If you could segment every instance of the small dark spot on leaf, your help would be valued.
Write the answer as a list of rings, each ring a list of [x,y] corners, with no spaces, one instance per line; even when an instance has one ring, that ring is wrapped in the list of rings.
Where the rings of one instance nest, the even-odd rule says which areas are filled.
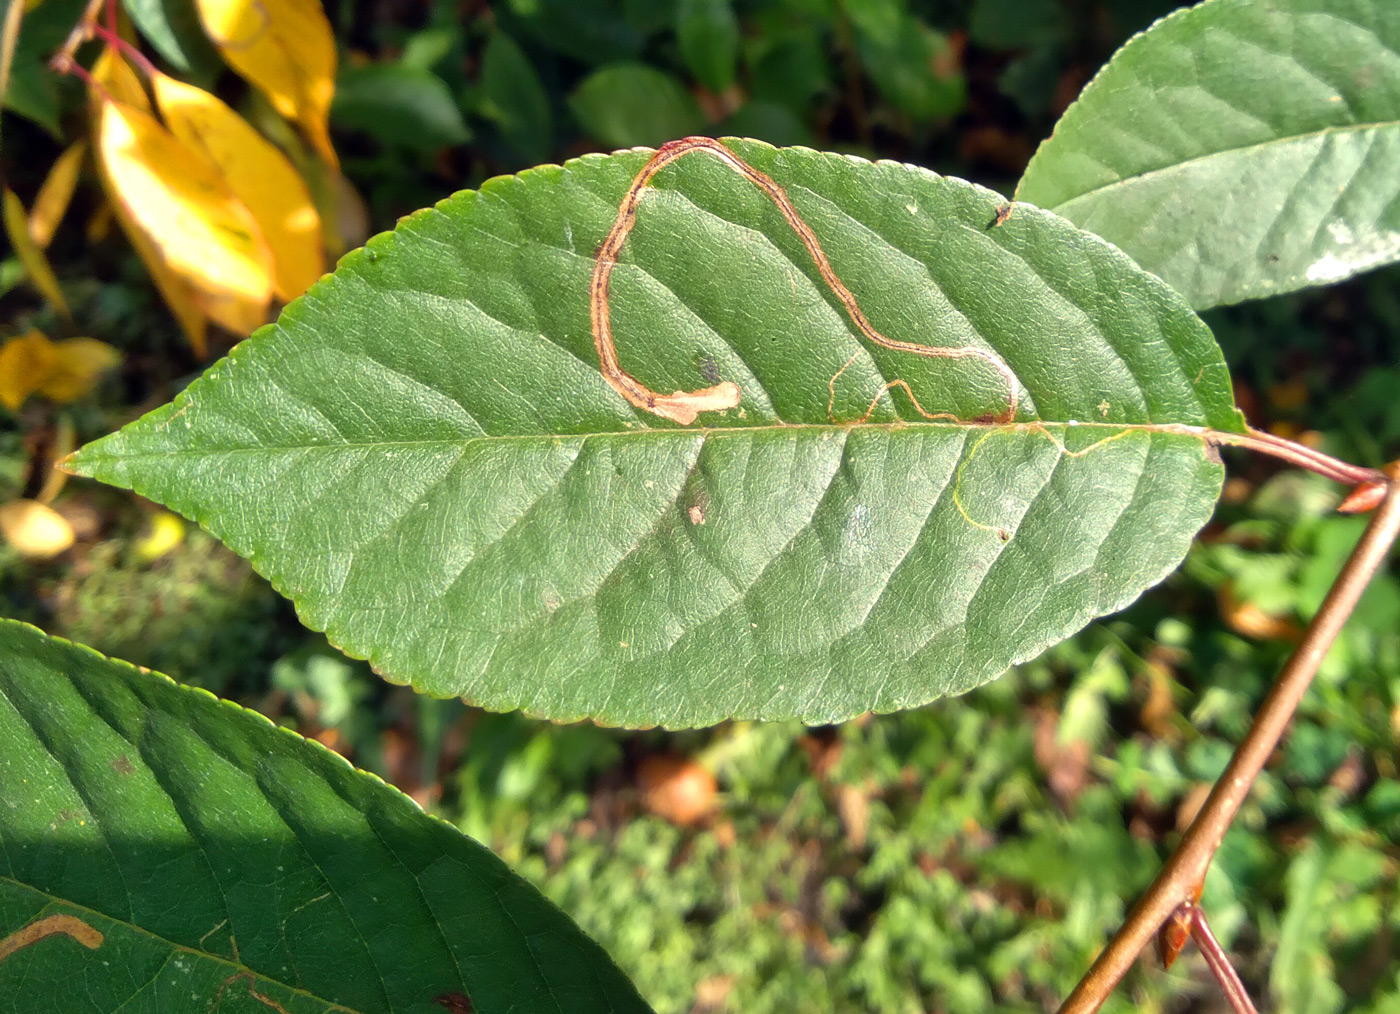
[[[997,529],[997,537],[1003,542],[1007,542],[1009,539],[1009,533],[1003,529]]]
[[[470,998],[465,994],[457,992],[444,994],[434,998],[433,1002],[444,1008],[452,1014],[473,1014],[474,1009]]]
[[[1268,255],[1267,259],[1269,263],[1277,263],[1280,259],[1280,255],[1276,253],[1272,253]]]
[[[1014,204],[1009,202],[1001,205],[996,209],[995,216],[992,221],[988,224],[987,229],[991,229],[999,226],[1005,223],[1011,215],[1014,209]]]
[[[710,354],[701,354],[697,361],[697,367],[700,374],[705,381],[710,384],[718,384],[721,379],[719,368],[715,359]]]
[[[120,774],[128,776],[135,773],[136,767],[129,758],[123,753],[111,762],[110,767],[115,771]]]

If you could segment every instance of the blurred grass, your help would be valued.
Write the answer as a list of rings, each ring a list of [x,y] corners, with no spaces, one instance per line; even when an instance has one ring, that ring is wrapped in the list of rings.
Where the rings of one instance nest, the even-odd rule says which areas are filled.
[[[501,854],[603,942],[660,1012],[1053,1010],[1175,841],[1358,534],[1361,521],[1330,514],[1339,492],[1327,483],[1237,456],[1221,508],[1181,571],[1136,604],[975,694],[899,715],[869,716],[838,728],[740,724],[681,734],[558,727],[418,697],[334,652],[242,561],[190,525],[159,555],[152,539],[161,514],[121,493],[72,484],[56,503],[79,531],[79,545],[53,563],[29,563],[0,548],[0,608],[48,630],[244,701],[376,771]],[[486,7],[387,1],[330,4],[347,67],[383,64],[411,83],[390,134],[351,104],[333,124],[346,171],[374,228],[488,176],[638,138],[617,131],[727,130],[912,161],[1006,189],[1067,101],[1125,36],[1174,5],[1160,0],[1021,0],[652,2],[522,0]],[[1368,593],[1212,868],[1204,904],[1255,996],[1283,1014],[1400,1013],[1396,871],[1400,855],[1400,585],[1387,574]],[[1252,422],[1376,465],[1400,445],[1399,272],[1393,268],[1329,289],[1210,313]],[[199,370],[135,260],[119,243],[90,242],[83,226],[95,208],[81,196],[50,251],[80,322],[127,354],[126,366],[88,401],[62,410],[85,441],[166,400]],[[1218,991],[1191,950],[1169,974],[1143,961],[1107,1010],[1219,1011]],[[717,777],[709,816],[682,828],[653,813],[638,774],[649,757],[688,756]],[[61,411],[38,400],[0,423],[0,499],[32,490]],[[9,114],[0,123],[0,172],[27,195],[63,146],[40,128]],[[0,294],[5,333],[62,327],[21,288]],[[665,88],[620,90],[596,113],[596,96],[640,65]],[[452,130],[425,148],[409,123],[429,115]]]

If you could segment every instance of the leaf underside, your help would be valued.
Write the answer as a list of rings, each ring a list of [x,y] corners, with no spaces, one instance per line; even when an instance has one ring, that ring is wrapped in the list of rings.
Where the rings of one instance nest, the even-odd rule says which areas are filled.
[[[645,1012],[649,1010],[603,950],[486,849],[418,809],[408,798],[321,747],[236,706],[11,621],[0,621],[0,831],[0,1012],[83,1011],[131,1014],[218,1010],[221,1014],[442,1011],[438,997],[467,996],[477,1014],[531,1011]]]
[[[1217,498],[1223,472],[1202,439],[1173,426],[1240,429],[1223,360],[1208,330],[1175,293],[1096,237],[1031,208],[990,230],[998,195],[909,166],[732,140],[730,148],[782,185],[873,325],[888,337],[933,346],[974,346],[999,356],[1018,377],[1020,414],[1012,426],[927,420],[918,410],[986,420],[1006,410],[1006,381],[984,360],[921,357],[864,344],[781,214],[761,193],[709,155],[698,152],[661,171],[612,277],[612,325],[624,367],[659,392],[732,380],[743,389],[741,406],[682,429],[628,405],[600,375],[590,332],[588,286],[595,253],[647,151],[593,156],[492,181],[415,215],[373,241],[167,406],[83,449],[69,464],[75,471],[130,488],[200,521],[295,600],[303,620],[392,679],[496,708],[630,725],[696,726],[732,717],[836,719],[911,706],[978,685],[1135,597],[1175,567]]]
[[[1400,5],[1390,0],[1212,0],[1168,16],[1124,46],[1081,94],[1031,161],[1018,190],[1018,199],[1049,209],[1111,240],[1202,308],[1334,282],[1400,257],[1400,65]]]

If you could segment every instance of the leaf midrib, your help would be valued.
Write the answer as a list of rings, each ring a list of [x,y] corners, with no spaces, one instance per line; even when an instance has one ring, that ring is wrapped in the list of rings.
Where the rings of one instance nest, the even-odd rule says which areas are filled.
[[[1288,135],[1250,144],[1217,149],[1182,161],[1160,166],[1119,178],[1109,183],[1091,188],[1046,209],[1058,214],[1063,214],[1063,210],[1077,203],[1152,176],[1177,171],[1186,171],[1197,164],[1216,158],[1238,153],[1266,149],[1270,146],[1295,143],[1330,134],[1339,134],[1400,127],[1400,118],[1343,126],[1331,126],[1304,133]]]
[[[70,474],[82,475],[84,467],[102,462],[149,458],[194,457],[237,453],[364,450],[400,447],[466,447],[476,443],[534,440],[580,441],[612,437],[672,439],[697,436],[704,440],[712,436],[809,432],[852,433],[884,430],[888,432],[949,430],[954,431],[976,430],[1018,432],[1052,429],[1096,429],[1116,432],[1129,431],[1189,436],[1205,440],[1217,430],[1185,423],[1159,423],[1071,421],[1029,421],[1016,424],[925,422],[899,420],[894,422],[832,424],[786,423],[749,426],[597,431],[578,433],[505,434],[472,436],[456,439],[395,440],[332,444],[319,443],[279,446],[265,445],[217,448],[184,448],[144,451],[125,450],[115,453],[77,452],[59,465]]]

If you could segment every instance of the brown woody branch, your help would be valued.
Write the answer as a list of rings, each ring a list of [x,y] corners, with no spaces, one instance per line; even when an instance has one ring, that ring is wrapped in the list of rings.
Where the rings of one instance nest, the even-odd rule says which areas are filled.
[[[1386,496],[1328,594],[1302,640],[1260,708],[1251,727],[1171,857],[1115,935],[1061,1007],[1058,1014],[1090,1014],[1097,1010],[1143,949],[1178,908],[1192,900],[1226,832],[1260,771],[1277,745],[1320,664],[1372,577],[1379,570],[1400,532],[1400,469],[1389,467]]]

